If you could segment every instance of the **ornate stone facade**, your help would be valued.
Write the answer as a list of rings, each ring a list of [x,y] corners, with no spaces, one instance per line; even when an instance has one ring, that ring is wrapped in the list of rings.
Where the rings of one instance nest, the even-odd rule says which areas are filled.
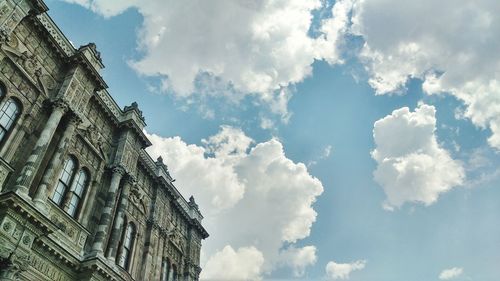
[[[209,236],[201,224],[202,216],[193,198],[185,200],[176,188],[162,159],[152,160],[144,149],[151,144],[143,132],[145,121],[136,103],[123,109],[119,108],[106,89],[106,84],[99,73],[104,66],[94,43],[75,49],[46,13],[48,7],[40,0],[0,0],[0,281],[13,280],[65,281],[70,280],[198,280],[201,241]]]

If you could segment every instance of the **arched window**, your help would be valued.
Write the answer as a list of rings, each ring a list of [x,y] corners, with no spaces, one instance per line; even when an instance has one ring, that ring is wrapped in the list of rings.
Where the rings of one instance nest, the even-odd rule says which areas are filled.
[[[64,197],[73,177],[75,171],[76,163],[76,162],[73,157],[69,157],[66,161],[62,170],[54,193],[52,199],[57,205],[61,206]]]
[[[19,115],[20,111],[20,107],[18,102],[12,99],[8,99],[3,105],[0,110],[0,141],[1,143],[9,131],[13,126]],[[1,92],[0,97],[4,95],[3,89],[0,85],[0,90]]]
[[[135,226],[131,223],[130,222],[127,226],[123,240],[122,247],[120,255],[118,259],[118,265],[127,270],[129,269],[131,255],[132,253],[132,248],[134,243],[136,232]]]
[[[88,173],[84,170],[82,168],[78,174],[72,186],[69,204],[67,212],[70,216],[74,217],[79,207],[79,205],[84,193],[87,186],[88,180]]]
[[[169,281],[169,277],[170,265],[169,261],[167,259],[163,259],[162,266],[162,270],[161,281]]]

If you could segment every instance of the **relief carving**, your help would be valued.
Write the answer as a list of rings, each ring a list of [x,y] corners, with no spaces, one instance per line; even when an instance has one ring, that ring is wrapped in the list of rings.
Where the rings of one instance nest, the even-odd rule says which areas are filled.
[[[134,185],[131,190],[130,193],[130,202],[138,208],[143,215],[145,215],[147,211],[147,205],[145,197],[145,195],[140,189],[137,185]]]
[[[30,266],[32,267],[45,276],[54,281],[69,281],[73,280],[71,277],[64,273],[64,272],[53,265],[45,258],[41,258],[36,255],[30,255],[28,261]]]
[[[76,232],[74,228],[70,226],[69,227],[66,221],[65,223],[65,220],[54,214],[51,217],[51,219],[58,228],[70,238],[73,240],[74,240]]]
[[[5,217],[2,226],[2,231],[10,236],[12,236],[15,229],[17,225],[16,222],[13,221]]]
[[[0,8],[0,19],[2,19],[6,14],[7,16],[8,11],[9,13],[11,9],[10,8],[5,2]]]

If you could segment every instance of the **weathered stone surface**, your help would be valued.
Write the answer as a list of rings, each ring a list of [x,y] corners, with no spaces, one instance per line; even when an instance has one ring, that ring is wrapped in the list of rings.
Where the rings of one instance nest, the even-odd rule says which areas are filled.
[[[202,216],[193,200],[187,201],[181,196],[161,159],[154,162],[144,150],[150,143],[144,134],[145,120],[136,103],[121,109],[106,90],[106,85],[99,73],[103,66],[97,47],[92,43],[75,49],[46,13],[47,8],[41,0],[1,0],[0,5],[0,86],[2,90],[0,110],[6,101],[13,100],[20,106],[20,113],[15,116],[13,125],[0,140],[0,281],[9,280],[161,280],[162,276],[184,280],[197,280],[201,269],[199,264],[201,241],[209,235],[201,225]],[[127,228],[132,242],[126,245]],[[68,159],[74,159],[67,168]],[[167,266],[171,271],[163,273]]]

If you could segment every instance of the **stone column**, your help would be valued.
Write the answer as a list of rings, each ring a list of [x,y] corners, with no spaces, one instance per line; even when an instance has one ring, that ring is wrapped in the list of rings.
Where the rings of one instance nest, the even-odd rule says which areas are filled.
[[[95,205],[96,198],[95,197],[97,191],[100,185],[98,181],[96,180],[95,180],[89,185],[88,190],[85,196],[84,203],[82,211],[79,216],[78,220],[84,227],[88,228],[88,224],[89,222],[90,216]]]
[[[48,196],[52,194],[53,190],[54,175],[61,170],[61,166],[63,159],[72,137],[78,124],[80,120],[76,115],[72,115],[65,130],[63,135],[49,164],[43,177],[40,185],[37,190],[33,200],[36,206],[40,209],[44,211],[46,210],[46,201]]]
[[[31,153],[26,163],[17,179],[14,187],[14,191],[22,196],[28,197],[29,188],[36,173],[40,166],[40,165],[60,121],[68,107],[66,103],[59,100],[54,103],[52,112],[44,128]]]
[[[128,199],[131,187],[135,184],[135,180],[131,176],[127,176],[123,188],[121,195],[120,201],[117,207],[116,213],[112,230],[109,242],[108,251],[108,258],[113,261],[115,261],[118,246],[123,227],[125,211],[126,211],[128,204]]]
[[[125,172],[121,166],[115,166],[112,170],[112,177],[109,189],[106,196],[105,206],[101,214],[94,241],[91,251],[102,254],[104,247],[104,241],[110,225],[112,212],[116,201],[116,193],[119,187],[122,178]]]
[[[157,249],[156,254],[156,262],[155,260],[156,266],[155,273],[153,278],[157,278],[158,275],[161,281],[163,281],[162,277],[163,269],[163,263],[164,257],[163,253],[164,245],[164,238],[162,234],[162,233],[161,229],[159,232],[159,236]]]

